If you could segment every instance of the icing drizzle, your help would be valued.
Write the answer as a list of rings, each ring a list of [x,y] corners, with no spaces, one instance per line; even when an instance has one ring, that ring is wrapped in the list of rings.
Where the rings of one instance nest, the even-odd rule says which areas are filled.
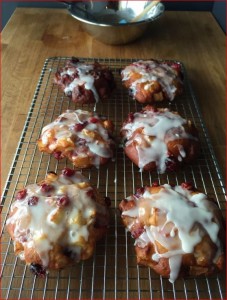
[[[111,158],[113,155],[113,148],[114,144],[113,140],[109,136],[108,131],[104,127],[102,121],[103,121],[97,114],[81,110],[79,109],[74,111],[68,110],[62,114],[54,121],[43,128],[40,140],[44,146],[48,147],[48,148],[51,153],[55,151],[60,144],[64,141],[69,144],[70,149],[66,149],[66,151],[71,151],[72,155],[72,159],[78,155],[83,156],[88,155],[93,158],[93,164],[98,168],[100,161],[100,157],[107,158]],[[53,139],[53,133],[54,135],[54,142]]]
[[[89,65],[82,63],[78,62],[73,64],[76,66],[70,68],[70,67],[59,74],[62,76],[66,74],[70,76],[71,76],[75,73],[77,74],[77,78],[76,76],[71,83],[65,87],[64,91],[66,95],[70,95],[75,87],[79,85],[81,86],[84,85],[85,89],[90,90],[92,91],[96,101],[96,102],[100,101],[99,96],[94,84],[95,79],[93,74],[91,73],[95,70],[93,65]],[[99,76],[97,73],[96,78],[96,80]]]
[[[168,96],[169,100],[173,100],[175,96],[176,91],[176,87],[174,83],[176,80],[181,82],[180,78],[176,75],[176,71],[170,66],[164,62],[158,62],[154,60],[143,61],[142,59],[137,62],[133,63],[122,70],[122,80],[125,81],[129,80],[132,73],[136,73],[141,75],[139,78],[132,82],[130,88],[133,96],[135,97],[137,91],[136,84],[146,83],[144,87],[145,90],[148,90],[151,85],[156,81],[158,81]]]
[[[86,245],[90,243],[89,238],[89,229],[96,220],[97,213],[102,214],[106,214],[106,207],[96,202],[92,197],[92,192],[93,188],[89,185],[88,180],[78,172],[76,172],[69,177],[62,174],[58,176],[56,174],[56,179],[50,183],[52,187],[51,192],[44,193],[41,186],[37,184],[33,184],[26,187],[26,195],[24,199],[16,200],[11,207],[12,216],[8,218],[7,225],[11,224],[15,226],[14,231],[14,243],[20,242],[25,248],[34,248],[38,254],[44,267],[48,267],[49,259],[49,252],[53,247],[53,245],[59,245],[64,249],[65,247],[73,253],[78,262],[81,254],[86,247]],[[59,197],[67,196],[70,202],[66,205],[59,207],[58,202]],[[38,198],[38,202],[34,205],[29,205],[29,199],[34,196]],[[24,250],[17,254],[24,260]],[[104,226],[108,225],[103,223]]]
[[[147,188],[139,198],[135,196],[131,196],[126,199],[127,201],[134,200],[136,206],[128,210],[123,211],[121,215],[131,217],[132,220],[128,227],[132,227],[134,223],[143,218],[149,219],[154,214],[156,215],[155,220],[149,227],[149,220],[144,227],[145,231],[135,240],[135,244],[143,248],[149,243],[154,244],[155,252],[152,256],[152,260],[157,261],[162,257],[169,258],[170,274],[170,282],[174,282],[178,276],[180,269],[183,254],[189,253],[193,253],[194,248],[202,239],[205,234],[209,235],[212,241],[220,250],[220,242],[218,236],[220,226],[213,219],[214,204],[209,201],[204,193],[198,193],[194,194],[188,190],[178,186],[172,187],[167,184],[163,185],[158,193],[152,194]],[[156,242],[162,245],[167,251],[163,253],[159,253]]]
[[[166,170],[166,162],[169,156],[167,145],[168,141],[180,139],[185,138],[197,140],[197,138],[187,133],[183,126],[188,121],[184,119],[179,115],[170,111],[167,108],[162,111],[146,110],[140,113],[134,113],[132,121],[127,123],[122,127],[121,131],[123,131],[125,136],[127,140],[125,147],[126,147],[135,142],[139,160],[138,165],[141,170],[150,162],[155,162],[157,169],[159,173],[164,173]],[[182,161],[186,156],[186,152],[182,145],[177,145],[179,150],[178,161]],[[170,133],[170,129],[174,128],[180,129],[175,133]]]

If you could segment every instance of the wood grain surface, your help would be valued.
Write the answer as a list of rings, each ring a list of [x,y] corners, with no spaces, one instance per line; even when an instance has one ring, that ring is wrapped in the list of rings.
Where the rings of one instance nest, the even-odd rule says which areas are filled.
[[[219,164],[223,175],[225,174],[225,155],[226,151],[225,138],[225,117],[226,113],[225,106],[225,70],[225,35],[210,12],[165,12],[164,16],[150,26],[145,35],[140,39],[128,45],[118,46],[105,45],[85,33],[78,22],[69,15],[65,9],[17,8],[15,12],[2,32],[2,127],[1,135],[2,139],[2,186],[4,186],[17,146],[43,65],[46,58],[56,56],[69,56],[107,58],[151,58],[174,59],[181,61],[185,66],[195,93]]]

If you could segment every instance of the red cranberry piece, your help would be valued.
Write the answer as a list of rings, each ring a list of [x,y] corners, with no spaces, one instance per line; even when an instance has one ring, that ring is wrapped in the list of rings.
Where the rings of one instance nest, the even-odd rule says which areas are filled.
[[[91,123],[95,123],[99,122],[99,119],[95,117],[91,117],[90,120]]]
[[[132,113],[129,113],[128,118],[128,122],[133,122],[134,120],[134,113],[130,112]]]
[[[145,65],[145,70],[148,71],[150,70],[150,65],[148,64]]]
[[[192,183],[190,182],[185,182],[181,184],[181,187],[188,190],[193,190],[194,187]]]
[[[154,181],[152,184],[152,187],[158,187],[159,185],[158,181]]]
[[[65,168],[62,170],[62,174],[65,176],[70,177],[74,175],[75,174],[75,170],[69,168]]]
[[[79,78],[79,75],[77,70],[75,70],[75,71],[71,76],[72,79]]]
[[[107,206],[111,206],[111,199],[108,197],[104,197],[104,200]]]
[[[37,205],[39,198],[35,196],[31,196],[33,197],[29,197],[28,201],[28,205],[33,206]]]
[[[158,112],[158,109],[156,107],[152,107],[152,111],[154,112]]]
[[[43,193],[47,193],[53,190],[55,188],[53,186],[45,183],[44,183],[42,184],[41,185],[41,190]]]
[[[79,123],[74,125],[74,129],[77,131],[82,131],[84,127],[84,124],[81,124]]]
[[[25,198],[27,194],[27,190],[25,189],[24,189],[20,191],[19,190],[16,196],[17,201],[18,200],[21,200]]]
[[[179,72],[181,71],[181,65],[178,63],[173,63],[172,62],[171,67]]]
[[[166,162],[165,162],[167,170],[170,171],[176,171],[177,167],[178,167],[178,163],[177,162],[173,157],[168,157],[170,158],[167,158]]]
[[[30,267],[30,271],[35,275],[39,277],[45,277],[46,273],[46,270],[42,265],[38,264],[31,263]]]
[[[63,84],[67,83],[68,80],[69,82],[70,76],[68,74],[64,74],[62,77],[62,80]]]
[[[176,171],[177,167],[177,164],[175,162],[171,161],[167,163],[167,170],[170,171]]]
[[[88,190],[86,194],[87,194],[87,196],[93,199],[95,199],[95,194],[93,189],[89,189],[91,190]]]
[[[53,154],[56,159],[58,160],[62,159],[62,153],[60,152],[54,152]]]
[[[132,237],[136,239],[137,238],[146,230],[144,228],[140,227],[141,228],[137,228],[131,232]]]
[[[69,204],[70,200],[68,197],[69,196],[61,196],[63,197],[58,197],[57,202],[57,206],[62,207],[67,206]]]
[[[141,187],[137,189],[135,195],[137,198],[141,197],[144,193],[145,192],[145,188],[143,187]]]

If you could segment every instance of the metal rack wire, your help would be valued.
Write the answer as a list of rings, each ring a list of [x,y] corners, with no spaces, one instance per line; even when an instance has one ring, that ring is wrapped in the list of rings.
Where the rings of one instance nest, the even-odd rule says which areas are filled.
[[[183,96],[169,105],[171,109],[176,110],[184,117],[193,120],[199,131],[201,144],[201,155],[195,163],[180,170],[175,173],[168,173],[160,175],[154,172],[142,172],[126,158],[121,147],[116,148],[115,161],[99,169],[84,170],[83,172],[90,180],[93,185],[97,186],[102,194],[112,198],[112,210],[111,223],[108,233],[104,239],[97,244],[93,258],[61,271],[51,271],[44,280],[33,276],[23,262],[14,255],[12,242],[6,231],[5,224],[10,205],[17,190],[31,183],[41,181],[49,170],[58,172],[70,162],[64,160],[58,161],[46,154],[39,153],[36,142],[39,137],[43,126],[50,122],[66,109],[75,109],[75,105],[53,84],[53,73],[66,62],[67,57],[55,57],[46,59],[31,105],[3,194],[1,206],[2,212],[1,249],[1,280],[2,298],[8,299],[123,299],[225,299],[225,278],[224,273],[209,277],[179,279],[173,284],[155,273],[148,268],[137,266],[134,252],[133,241],[122,226],[120,215],[117,208],[120,201],[125,197],[133,193],[136,187],[149,184],[157,180],[161,183],[173,183],[177,184],[183,181],[192,181],[197,188],[215,199],[224,215],[225,207],[225,189],[213,151],[203,123],[195,97],[185,71],[185,91]],[[108,101],[97,105],[97,111],[114,121],[117,134],[128,112],[141,110],[141,106],[130,98],[127,91],[121,86],[120,71],[123,66],[128,64],[133,60],[97,59],[100,63],[108,65],[113,72],[117,83],[117,89]],[[95,59],[80,58],[86,62],[93,62]],[[84,105],[85,109],[92,110],[94,106]]]

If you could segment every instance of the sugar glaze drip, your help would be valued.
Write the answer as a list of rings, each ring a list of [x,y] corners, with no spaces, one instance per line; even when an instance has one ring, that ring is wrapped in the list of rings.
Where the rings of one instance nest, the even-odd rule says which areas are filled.
[[[62,76],[66,74],[70,76],[74,75],[76,69],[78,75],[74,79],[69,85],[65,87],[64,91],[66,95],[71,94],[74,88],[78,85],[82,86],[83,84],[85,88],[85,89],[90,90],[93,92],[94,97],[96,101],[96,103],[100,100],[99,96],[94,84],[95,79],[93,73],[92,75],[92,71],[94,71],[94,66],[92,65],[88,65],[78,62],[79,63],[74,63],[74,66],[70,68],[70,67],[59,74]],[[98,74],[96,76],[98,79]]]
[[[84,153],[78,153],[79,149],[85,151],[84,145],[86,146],[90,152],[93,157],[94,164],[98,167],[99,165],[99,160],[97,156],[107,158],[111,158],[113,155],[113,147],[114,143],[112,139],[109,137],[108,132],[104,127],[101,119],[97,114],[82,110],[79,109],[74,111],[68,110],[59,116],[56,120],[49,124],[44,127],[42,131],[41,138],[43,144],[49,147],[50,151],[54,151],[58,144],[62,140],[68,140],[66,141],[72,145],[73,157]],[[50,143],[51,134],[54,135],[56,143]],[[80,130],[75,129],[76,124],[80,125]],[[95,123],[91,121],[95,119]]]
[[[220,242],[218,235],[220,229],[220,225],[213,221],[214,204],[210,202],[205,194],[199,193],[195,194],[179,186],[172,187],[168,184],[164,184],[158,193],[151,194],[148,189],[140,196],[143,201],[135,201],[136,206],[128,210],[123,211],[122,215],[131,217],[136,219],[142,217],[147,213],[151,217],[153,209],[158,210],[156,221],[157,225],[144,226],[145,231],[135,240],[135,244],[143,248],[149,243],[154,244],[155,252],[152,256],[152,260],[157,261],[161,258],[168,258],[170,270],[170,282],[174,282],[178,276],[180,269],[183,254],[189,253],[193,253],[194,248],[202,239],[205,234],[208,234],[213,243],[217,245],[220,253]],[[162,245],[167,251],[163,253],[159,253],[156,242]],[[135,199],[131,196],[125,199],[128,201]],[[131,227],[134,221],[128,225]],[[149,210],[147,212],[144,207]]]
[[[134,113],[132,122],[127,123],[122,127],[122,131],[126,132],[127,141],[125,145],[127,147],[132,143],[137,142],[136,147],[138,155],[139,161],[139,167],[142,171],[145,166],[151,162],[155,162],[157,169],[159,173],[164,173],[166,170],[166,161],[169,157],[167,145],[168,142],[171,141],[188,138],[188,139],[197,140],[197,137],[191,135],[186,132],[183,126],[188,122],[179,115],[175,113],[171,112],[167,109],[161,111],[148,110],[141,113]],[[182,145],[177,145],[179,150],[179,154],[177,159],[181,162],[186,156],[186,152]],[[172,128],[178,128],[180,133],[169,133]],[[166,137],[168,132],[168,141]]]
[[[14,233],[14,243],[20,242],[24,247],[36,249],[44,267],[48,267],[49,259],[49,252],[53,249],[53,245],[59,245],[63,247],[70,247],[79,261],[81,252],[89,241],[89,227],[94,224],[97,213],[103,214],[107,209],[93,200],[91,191],[92,189],[87,180],[80,172],[76,172],[69,177],[62,174],[58,176],[57,180],[51,182],[52,192],[44,193],[41,186],[37,184],[32,184],[26,187],[26,195],[24,199],[16,200],[11,207],[12,216],[8,218],[7,225],[11,224],[15,226]],[[58,198],[66,195],[70,202],[67,205],[59,207]],[[38,199],[37,205],[29,205],[29,198],[36,196]],[[17,253],[24,260],[24,252]]]
[[[175,72],[168,64],[164,63],[160,63],[153,60],[143,61],[142,60],[133,63],[125,68],[122,72],[123,82],[129,79],[132,73],[136,73],[142,75],[132,83],[131,87],[132,94],[134,98],[137,90],[137,84],[147,83],[144,88],[147,89],[152,85],[152,82],[158,81],[168,96],[170,100],[173,100],[175,95],[176,89],[174,84],[174,80],[178,77]],[[179,78],[177,79],[182,81]]]

